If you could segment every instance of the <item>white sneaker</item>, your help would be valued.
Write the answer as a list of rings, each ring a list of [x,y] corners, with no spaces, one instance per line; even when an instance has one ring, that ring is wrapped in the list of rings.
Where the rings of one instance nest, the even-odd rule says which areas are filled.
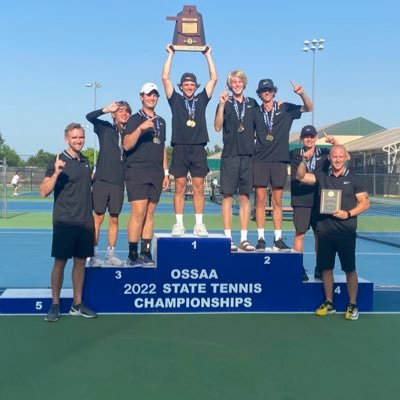
[[[194,227],[193,233],[195,236],[202,237],[208,237],[208,232],[206,228],[205,224],[196,224]]]
[[[96,256],[91,257],[89,261],[89,267],[101,267],[102,265],[102,263],[98,255],[94,255]]]
[[[181,224],[174,224],[171,233],[172,238],[173,237],[183,237],[185,234],[185,229],[183,225]]]
[[[117,266],[122,266],[125,264],[122,260],[118,258],[115,252],[111,252],[113,253],[107,253],[104,260],[104,264],[108,265]]]

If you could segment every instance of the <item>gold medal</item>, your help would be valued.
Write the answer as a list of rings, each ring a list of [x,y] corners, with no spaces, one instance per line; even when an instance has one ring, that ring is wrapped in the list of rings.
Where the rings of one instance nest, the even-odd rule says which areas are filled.
[[[153,139],[153,143],[156,144],[160,144],[161,142],[159,138],[158,137],[154,137]]]
[[[193,127],[193,129],[196,125],[196,123],[193,119],[191,122],[192,122],[191,127]]]
[[[273,139],[273,135],[269,134],[266,136],[266,140],[268,141],[272,141]]]
[[[186,125],[190,127],[192,126],[192,120],[188,119],[190,120],[187,120]]]
[[[238,129],[238,133],[243,133],[245,129],[243,125],[244,124],[240,124]]]

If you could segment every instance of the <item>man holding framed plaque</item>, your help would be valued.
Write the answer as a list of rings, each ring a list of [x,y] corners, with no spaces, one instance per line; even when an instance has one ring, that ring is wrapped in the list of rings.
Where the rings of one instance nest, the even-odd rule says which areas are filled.
[[[193,203],[196,221],[193,232],[197,237],[207,237],[208,233],[203,220],[204,198],[204,180],[208,173],[207,156],[205,146],[209,140],[206,122],[206,108],[211,97],[217,82],[217,72],[211,54],[211,49],[208,45],[203,53],[207,61],[210,79],[201,93],[194,94],[199,87],[196,76],[189,72],[183,73],[178,87],[183,95],[176,92],[170,77],[171,66],[175,51],[170,43],[166,48],[168,55],[162,71],[162,80],[165,91],[172,113],[172,135],[171,144],[173,148],[170,170],[175,179],[174,205],[176,217],[176,223],[173,227],[171,235],[175,237],[182,237],[185,233],[183,221],[184,206],[186,187],[186,179],[189,171],[192,178],[193,196]]]
[[[319,185],[320,199],[323,200],[321,193],[325,193],[329,205],[321,203],[321,208],[326,212],[319,214],[316,230],[318,239],[317,260],[317,267],[322,270],[322,277],[326,301],[314,312],[319,316],[325,316],[336,312],[333,302],[333,290],[334,278],[333,273],[336,253],[339,257],[342,269],[345,272],[350,303],[344,317],[349,320],[357,320],[359,315],[357,304],[358,279],[355,260],[357,217],[369,208],[369,201],[368,194],[356,176],[352,174],[346,166],[348,155],[344,145],[335,145],[330,150],[329,159],[331,163],[329,170],[318,174],[307,172],[307,165],[309,158],[306,153],[298,167],[296,177],[302,183]],[[329,208],[336,201],[338,202],[335,210]],[[339,192],[341,199],[339,206]]]

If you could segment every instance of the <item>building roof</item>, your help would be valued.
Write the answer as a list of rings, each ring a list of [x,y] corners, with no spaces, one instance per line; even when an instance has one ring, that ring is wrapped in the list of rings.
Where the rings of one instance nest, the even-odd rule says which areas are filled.
[[[382,150],[386,146],[400,144],[400,128],[394,128],[387,130],[373,134],[350,143],[346,144],[346,148],[348,152],[365,151]]]

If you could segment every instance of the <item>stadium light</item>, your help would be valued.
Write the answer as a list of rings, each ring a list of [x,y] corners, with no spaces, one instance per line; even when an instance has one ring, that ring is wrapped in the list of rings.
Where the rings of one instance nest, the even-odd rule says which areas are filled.
[[[302,50],[302,51],[307,52],[311,51],[313,54],[312,75],[312,101],[314,108],[312,112],[312,125],[314,125],[314,121],[315,99],[315,54],[317,50],[320,51],[324,50],[325,46],[325,40],[321,38],[321,39],[304,40],[304,46]]]
[[[94,92],[94,110],[98,109],[97,108],[97,89],[101,88],[102,87],[100,83],[96,81],[95,81],[91,83],[87,83],[86,86],[88,88],[93,88]],[[94,132],[94,169],[96,165],[96,150],[97,144],[96,135]]]

